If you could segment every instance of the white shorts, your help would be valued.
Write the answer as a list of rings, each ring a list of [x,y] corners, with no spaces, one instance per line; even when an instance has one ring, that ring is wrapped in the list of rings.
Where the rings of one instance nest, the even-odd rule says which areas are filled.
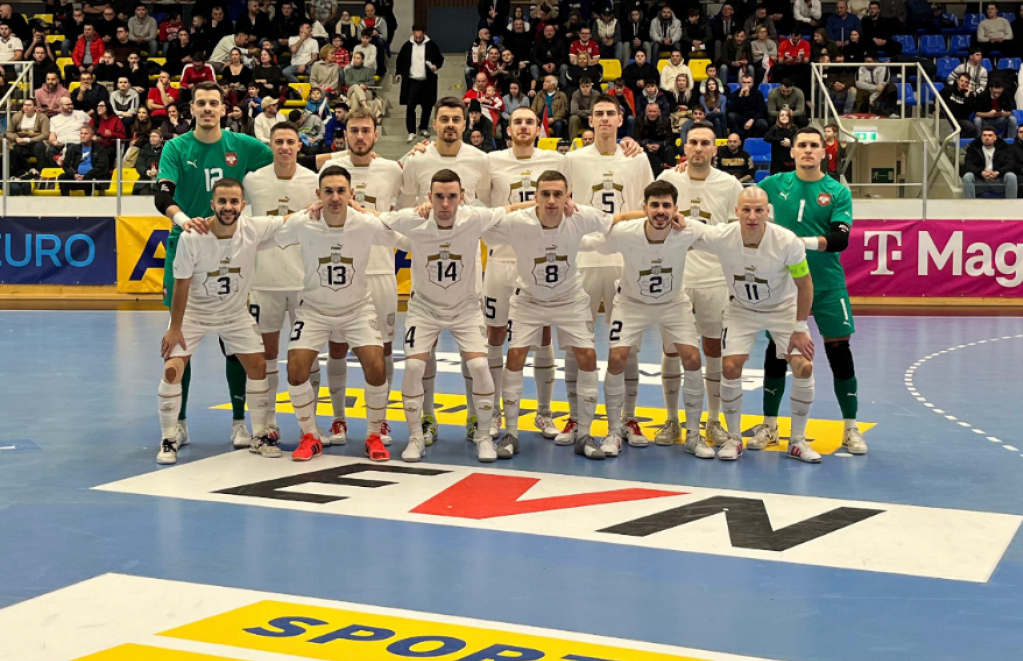
[[[685,293],[691,302],[697,326],[700,336],[714,339],[721,338],[722,324],[724,311],[729,303],[727,286],[722,285],[717,287],[685,289]]]
[[[383,342],[372,302],[367,300],[362,308],[337,317],[324,316],[308,308],[298,308],[297,318],[289,338],[289,349],[321,351],[325,343],[331,342],[348,344],[352,349],[364,346],[382,346]]]
[[[660,329],[663,346],[674,348],[675,343],[699,347],[699,336],[691,307],[688,301],[684,299],[664,304],[653,305],[637,302],[619,295],[614,302],[614,309],[609,328],[609,344],[611,348],[626,346],[633,347],[638,351],[641,347],[644,331],[651,326]]]
[[[472,300],[462,311],[450,317],[440,317],[413,304],[410,308],[406,320],[406,331],[404,339],[404,352],[406,356],[430,352],[443,330],[448,330],[456,342],[461,352],[486,354],[488,350],[486,327],[484,323],[483,314]]]
[[[398,293],[395,275],[372,274],[367,276],[368,288],[376,313],[378,326],[384,343],[388,343],[393,341],[395,334],[396,315],[398,307]]]
[[[487,268],[483,282],[484,302],[483,311],[487,327],[506,327],[509,319],[510,300],[514,292],[517,275],[516,262],[491,261],[487,262]]]
[[[622,277],[622,266],[596,266],[580,268],[579,272],[583,288],[589,298],[590,316],[591,321],[596,321],[602,300],[605,308],[605,321],[610,323],[612,315],[618,280]]]
[[[753,312],[731,301],[725,309],[722,333],[722,355],[749,355],[752,349],[758,334],[763,331],[769,331],[777,346],[777,357],[784,359],[796,323],[795,304],[790,309],[771,312]],[[798,350],[794,349],[793,354],[800,354]]]
[[[271,290],[256,291],[252,290],[249,297],[250,303],[249,308],[250,314],[255,318],[261,334],[280,332],[284,325],[285,315],[288,312],[288,328],[292,327],[296,319],[295,315],[300,299],[301,291]]]
[[[535,299],[517,287],[512,297],[509,311],[510,319],[508,339],[510,348],[541,346],[543,329],[552,326],[557,332],[558,349],[564,350],[570,347],[583,348],[594,348],[594,332],[589,300],[585,293],[580,288],[576,297],[568,302],[542,302]]]
[[[191,356],[206,335],[212,333],[218,335],[224,346],[226,355],[247,354],[264,354],[263,340],[256,323],[250,316],[246,315],[235,321],[207,324],[186,317],[182,324],[182,333],[186,347],[176,346],[171,353],[171,357]]]

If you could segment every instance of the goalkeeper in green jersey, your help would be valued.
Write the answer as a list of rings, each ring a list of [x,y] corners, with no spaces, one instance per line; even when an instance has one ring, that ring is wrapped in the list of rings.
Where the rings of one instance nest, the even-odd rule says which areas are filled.
[[[796,171],[773,175],[761,182],[760,187],[766,192],[773,207],[774,222],[793,231],[806,245],[807,258],[814,287],[812,316],[824,341],[826,355],[834,378],[834,387],[844,421],[842,449],[852,454],[866,454],[868,448],[857,426],[858,393],[850,339],[855,330],[840,254],[848,245],[852,221],[852,199],[849,189],[826,175],[821,166],[826,157],[824,137],[817,128],[808,127],[797,130],[790,152],[796,164]],[[785,387],[786,362],[778,358],[775,343],[770,341],[765,356],[764,400],[765,423],[754,428],[754,436],[748,443],[748,449],[757,450],[778,443],[777,418]]]

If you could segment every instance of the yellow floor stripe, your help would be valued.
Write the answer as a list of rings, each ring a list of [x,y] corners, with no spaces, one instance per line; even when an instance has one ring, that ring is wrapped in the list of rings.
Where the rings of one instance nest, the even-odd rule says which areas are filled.
[[[192,652],[153,647],[147,645],[133,644],[125,644],[101,652],[76,659],[75,661],[238,661],[236,658],[210,655]]]
[[[810,419],[807,428],[807,434],[813,447],[822,454],[831,454],[840,449],[844,425],[840,420]],[[435,397],[438,424],[464,427],[466,420],[466,399],[464,395],[438,393]],[[666,422],[666,409],[637,407],[636,413],[642,427],[649,438]],[[349,418],[367,418],[363,389],[348,388],[349,403],[346,413]],[[400,391],[392,391],[386,417],[394,426],[405,423]],[[521,404],[520,429],[524,431],[538,431],[533,423],[536,400],[522,399]],[[791,425],[791,418],[779,417],[778,422],[781,444],[768,449],[774,451],[786,451]],[[321,386],[316,415],[330,418],[333,414],[327,388]],[[597,417],[593,426],[594,435],[601,436],[607,434],[607,427],[604,407],[598,404]],[[276,409],[278,413],[294,414],[288,394],[284,392],[277,395]],[[763,422],[763,416],[743,414],[742,427],[747,430]],[[568,403],[556,401],[551,404],[555,415],[569,412]],[[874,427],[876,423],[860,422],[860,431],[865,433]],[[213,408],[220,409],[231,409],[228,403]],[[396,438],[404,438],[399,430]],[[707,421],[707,415],[704,411],[703,422]],[[680,412],[684,425],[684,410]],[[446,434],[442,431],[442,439]]]

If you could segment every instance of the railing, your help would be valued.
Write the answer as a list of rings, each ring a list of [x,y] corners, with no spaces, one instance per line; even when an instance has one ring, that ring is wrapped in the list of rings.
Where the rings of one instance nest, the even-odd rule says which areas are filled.
[[[0,109],[5,116],[4,126],[9,126],[12,113],[13,99],[21,100],[32,97],[34,69],[31,62],[14,62],[3,64],[3,69],[14,69],[17,73],[15,79],[11,82],[9,91],[0,99]]]

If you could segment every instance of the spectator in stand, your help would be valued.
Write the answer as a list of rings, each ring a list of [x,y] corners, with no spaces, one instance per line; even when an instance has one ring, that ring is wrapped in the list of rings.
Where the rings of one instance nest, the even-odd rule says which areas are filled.
[[[583,131],[580,137],[582,147],[586,147],[594,143],[595,139],[595,135],[593,129],[588,129]]]
[[[45,114],[37,111],[35,101],[30,98],[25,100],[21,111],[14,113],[7,128],[6,135],[8,146],[12,150],[11,177],[18,178],[29,176],[34,179],[45,166],[46,160],[46,141],[51,131],[49,120]],[[34,168],[28,162],[29,157],[35,157],[36,163]]]
[[[119,64],[125,64],[129,55],[133,53],[139,53],[141,52],[136,43],[129,38],[128,28],[122,25],[117,27],[115,39],[107,43],[107,52],[113,54],[115,61]]]
[[[846,114],[854,112],[856,108],[856,100],[858,92],[856,85],[856,77],[849,68],[838,68],[836,69],[825,69],[824,73],[829,95],[839,114]],[[829,61],[825,55],[821,61]]]
[[[687,20],[682,23],[682,31],[681,44],[683,49],[690,54],[690,58],[709,58],[713,56],[712,43],[712,31],[701,9],[697,7],[691,7],[688,11]]]
[[[848,4],[846,0],[838,0],[835,13],[826,21],[826,29],[829,36],[840,48],[845,46],[849,41],[849,35],[854,30],[862,34],[862,27],[860,19],[848,11]]]
[[[377,68],[377,64],[378,52],[376,47],[372,42],[372,32],[364,29],[360,35],[360,44],[354,48],[353,54],[358,53],[362,55],[362,65],[375,72]]]
[[[509,83],[513,80],[519,81],[524,76],[528,81],[529,73],[524,69],[520,68],[514,59],[514,55],[510,49],[503,49],[500,54],[500,64],[495,73],[495,82],[499,90],[502,94],[507,92]]]
[[[713,64],[708,64],[705,71],[706,76],[703,81],[700,82],[699,89],[701,95],[705,93],[708,82],[712,80],[717,83],[718,89],[721,93],[727,96],[729,93],[729,89],[725,83],[725,79],[718,75],[717,67]]]
[[[342,39],[345,47],[350,53],[359,42],[358,33],[358,27],[352,19],[351,13],[347,10],[343,10],[335,27],[336,34],[342,37]]]
[[[242,105],[234,105],[227,114],[226,129],[236,133],[248,135],[253,135],[253,121]]]
[[[50,119],[50,135],[47,141],[48,145],[47,152],[47,163],[51,162],[55,156],[63,151],[66,145],[78,143],[80,139],[80,128],[89,125],[90,117],[85,113],[74,108],[72,101],[68,96],[60,100],[60,113]]]
[[[95,28],[90,24],[85,24],[82,36],[77,42],[72,54],[73,64],[65,66],[64,76],[65,80],[77,79],[81,71],[91,72],[100,61],[106,50],[104,43],[95,32]]]
[[[277,54],[288,52],[290,39],[299,34],[301,18],[294,10],[294,5],[290,2],[282,2],[271,22],[271,26],[274,43],[274,49]]]
[[[262,99],[259,95],[259,87],[256,83],[252,83],[248,87],[246,95],[239,104],[244,108],[245,113],[249,118],[254,120],[262,111],[261,103]]]
[[[298,35],[290,38],[288,43],[292,55],[291,64],[282,71],[283,76],[291,83],[299,83],[297,75],[306,75],[314,62],[319,58],[319,46],[317,42],[312,36],[311,24],[307,21],[301,21]]]
[[[648,81],[645,86],[642,93],[635,97],[637,122],[639,118],[644,116],[645,110],[647,105],[654,103],[660,106],[662,115],[668,117],[672,111],[667,98],[654,81]]]
[[[162,153],[164,144],[162,133],[157,128],[148,132],[148,138],[145,145],[141,147],[135,163],[135,168],[140,180],[133,185],[132,195],[154,195],[156,178],[159,171],[159,163]]]
[[[362,53],[357,51],[353,54],[352,64],[345,71],[345,79],[348,86],[348,101],[352,112],[363,107],[377,118],[378,123],[383,115],[383,103],[380,99],[376,99],[370,87],[374,84],[375,71],[363,65]]]
[[[106,88],[102,85],[97,84],[93,73],[84,71],[79,76],[80,84],[73,97],[75,108],[82,111],[91,116],[95,115],[95,110],[99,101],[106,101],[109,96]]]
[[[971,117],[975,111],[977,97],[971,90],[971,84],[970,75],[964,72],[957,76],[955,84],[946,85],[940,93],[952,116],[959,124],[961,130],[960,137],[965,138],[976,138],[979,134],[975,124],[971,121]]]
[[[581,52],[577,55],[576,64],[570,65],[565,75],[565,84],[566,94],[573,92],[579,87],[579,82],[584,78],[588,78],[596,85],[600,85],[603,79],[603,67],[599,64],[590,63],[588,53]]]
[[[73,50],[77,42],[84,32],[85,18],[84,12],[80,8],[76,8],[66,20],[62,23],[62,32],[64,36],[61,47],[61,57],[70,57]]]
[[[548,136],[563,137],[570,108],[570,104],[566,95],[558,89],[558,81],[556,76],[548,75],[544,78],[542,92],[537,94],[531,107],[540,119],[542,126],[549,126]]]
[[[619,22],[614,16],[613,7],[609,4],[603,7],[598,17],[593,24],[593,32],[599,48],[599,58],[615,59],[622,63],[623,48],[621,32]]]
[[[438,88],[438,70],[444,65],[444,58],[438,46],[426,35],[425,28],[420,25],[414,25],[412,35],[408,42],[404,43],[399,51],[395,66],[396,82],[401,84],[399,102],[406,107],[406,129],[410,137],[414,137],[416,129],[416,112],[418,107],[420,114],[418,128],[421,135],[425,138],[429,136],[429,119],[431,111],[437,100]]]
[[[314,86],[310,89],[309,97],[306,104],[305,110],[315,115],[323,122],[327,121],[331,116],[329,99],[321,88]]]
[[[1004,84],[1001,80],[996,78],[984,92],[977,96],[975,108],[975,121],[978,131],[983,131],[986,127],[991,127],[1008,139],[1012,139],[1017,134],[1018,122],[1012,113],[1016,108],[1012,95],[1006,93]]]
[[[681,74],[676,78],[674,89],[665,95],[668,102],[670,111],[669,116],[673,124],[677,129],[686,120],[691,118],[691,110],[695,107],[700,106],[699,90],[692,85],[688,76]]]
[[[1015,139],[1012,145],[1010,145],[1010,152],[1013,156],[1014,160],[1014,170],[1017,174],[1018,182],[1017,191],[1023,185],[1023,181],[1019,181],[1021,173],[1023,175],[1023,126],[1019,126],[1015,135]]]
[[[740,28],[725,44],[718,68],[721,79],[727,81],[731,73],[738,78],[744,73],[753,76],[753,54],[750,42],[747,37],[747,33]]]
[[[903,26],[897,19],[883,16],[881,12],[881,6],[879,0],[872,0],[869,5],[866,16],[861,20],[862,26],[861,36],[867,46],[875,50],[884,52],[890,57],[902,55],[902,45],[893,39],[894,35],[902,34]],[[835,59],[834,54],[831,59]]]
[[[148,109],[143,105],[139,107],[134,119],[131,129],[132,135],[132,144],[135,148],[140,149],[148,142],[148,135],[153,130],[159,130],[158,126],[154,125],[150,117]]]
[[[831,41],[824,28],[820,28],[813,32],[812,39],[810,57],[812,62],[819,62],[822,55],[826,55],[831,63],[839,61],[840,51],[836,43]]]
[[[835,124],[827,124],[824,131],[826,156],[825,164],[823,164],[826,174],[836,180],[840,180],[839,168],[845,156],[845,151],[843,146],[839,139],[839,127]]]
[[[802,90],[795,87],[793,81],[789,79],[783,79],[779,87],[770,91],[767,101],[768,114],[773,123],[778,121],[782,110],[789,109],[789,121],[797,127],[802,127],[807,125],[805,97]]]
[[[46,49],[41,46],[36,46],[32,51],[33,71],[32,75],[33,83],[33,92],[38,89],[44,84],[47,74],[52,73],[60,74],[59,69],[56,65],[53,60],[48,57]]]
[[[771,76],[773,81],[789,78],[801,89],[810,89],[810,74],[811,46],[799,33],[794,32],[779,45],[777,65],[772,69]]]
[[[907,32],[911,34],[919,30],[928,31],[933,28],[933,20],[932,18],[934,13],[930,0],[906,0],[905,6],[906,12],[906,18],[905,20]]]
[[[211,10],[211,15],[208,24],[208,33],[211,43],[216,44],[225,37],[236,34],[233,23],[227,15],[223,6],[214,6]]]
[[[568,51],[566,45],[556,34],[555,25],[547,25],[544,29],[543,36],[536,40],[530,60],[532,77],[534,81],[539,81],[543,78],[553,75],[563,79],[568,69]]]
[[[106,183],[96,183],[110,180],[112,159],[109,151],[94,141],[95,133],[91,124],[80,128],[79,144],[67,144],[63,164],[63,172],[59,178],[59,188],[62,196],[69,196],[73,190],[85,191],[86,196],[93,196],[97,186],[106,189]]]
[[[201,51],[195,51],[192,57],[192,63],[186,65],[183,70],[180,84],[179,106],[188,108],[192,96],[191,89],[202,82],[217,82],[217,74],[211,65],[205,62],[205,54]]]
[[[163,121],[160,129],[166,142],[178,136],[189,132],[190,128],[189,122],[182,117],[178,109],[178,105],[172,104],[166,108],[166,116]]]
[[[281,84],[282,74],[280,69],[276,62],[272,51],[263,49],[259,53],[258,63],[253,70],[253,80],[259,87],[260,99],[267,96],[271,96],[277,98],[281,96]]]
[[[747,74],[740,78],[740,89],[732,95],[729,101],[727,117],[730,131],[738,134],[744,138],[764,136],[769,128],[766,102],[762,94],[753,84],[753,77]]]
[[[511,11],[507,21],[507,32],[512,30],[515,20],[521,20],[525,29],[528,31],[530,27],[530,19],[528,10],[521,5],[516,5]]]
[[[326,124],[325,129],[324,144],[330,152],[334,152],[343,151],[347,148],[346,143],[346,126],[349,113],[349,106],[344,103],[340,103],[333,109],[333,114]]]
[[[994,3],[987,3],[985,10],[986,17],[979,24],[976,35],[976,43],[983,50],[985,57],[997,52],[1004,56],[1010,55],[1013,48],[1013,32],[1009,21],[998,14],[998,6]]]
[[[724,3],[712,22],[711,27],[714,46],[713,59],[717,61],[723,57],[727,45],[733,42],[735,34],[741,30],[741,25],[735,15],[735,8],[731,1]]]
[[[651,50],[650,36],[650,25],[639,9],[633,9],[628,15],[628,20],[623,24],[622,35],[623,50],[622,61],[623,66],[627,65],[629,60],[635,57],[637,53],[641,52],[645,54]]]
[[[512,80],[509,84],[509,89],[508,93],[502,97],[504,108],[502,115],[503,123],[506,127],[510,119],[511,114],[520,107],[530,107],[530,101],[529,97],[523,94],[520,83],[516,80]]]
[[[570,44],[579,39],[580,32],[584,29],[589,29],[587,22],[583,17],[580,11],[573,9],[568,13],[568,18],[558,32],[563,35],[566,42]]]
[[[485,73],[487,76],[488,84],[495,84],[497,80],[498,72],[502,69],[500,52],[497,46],[490,46],[487,50],[483,61],[478,64],[478,71]]]
[[[599,62],[600,58],[600,48],[599,43],[592,39],[592,29],[586,26],[583,26],[578,29],[578,38],[572,42],[569,48],[569,64],[576,64],[578,54],[585,52],[589,57],[589,61],[595,63]]]
[[[486,89],[488,83],[486,73],[480,72],[476,74],[472,87],[463,96],[463,101],[467,107],[470,101],[474,99],[480,99],[485,95]]]
[[[660,77],[656,67],[647,61],[647,54],[643,51],[637,51],[635,54],[635,61],[624,68],[622,77],[627,88],[635,95],[641,94],[648,81],[652,81],[659,85]]]
[[[695,125],[705,123],[705,118],[706,114],[704,109],[701,105],[694,107],[691,111],[691,117],[683,122],[679,128],[679,139],[682,145],[686,144],[688,133],[691,128]]]
[[[724,172],[733,176],[742,183],[753,183],[755,176],[755,169],[752,157],[743,149],[743,142],[739,134],[734,132],[728,135],[724,149],[718,149],[712,160],[712,167],[719,169]]]
[[[963,199],[975,199],[978,190],[983,193],[988,191],[1002,194],[1005,199],[1016,199],[1018,190],[1017,179],[1017,166],[1015,159],[1006,142],[1000,138],[992,127],[984,127],[979,140],[975,140],[966,148],[963,181]]]
[[[890,81],[890,69],[876,65],[878,58],[876,52],[868,51],[865,55],[865,64],[858,69],[856,84],[858,90],[857,103],[861,110],[884,116],[895,111],[896,93],[895,87]]]
[[[762,5],[757,7],[753,15],[748,18],[743,26],[748,35],[759,36],[759,27],[764,27],[767,32],[767,38],[776,44],[778,41],[778,34],[776,30],[774,22],[767,14],[767,8]]]
[[[298,109],[293,109],[288,114],[288,121],[297,129],[302,146],[301,151],[305,154],[315,154],[320,153],[324,136],[324,126],[322,120],[316,115],[310,112]]]
[[[796,124],[792,120],[791,111],[786,107],[779,114],[776,122],[768,131],[764,137],[765,142],[771,144],[771,158],[770,171],[772,175],[783,172],[790,172],[795,170],[795,163],[791,153],[793,141],[797,130]]]
[[[333,46],[328,45],[320,52],[320,57],[313,65],[310,71],[309,80],[311,85],[320,89],[327,95],[333,96],[339,93],[343,87],[343,74],[337,63],[333,58],[334,50]]]
[[[96,142],[107,149],[115,150],[118,140],[126,141],[127,137],[123,121],[117,115],[112,112],[109,101],[98,101],[96,111],[91,123],[95,130]]]
[[[244,65],[242,50],[235,48],[230,52],[228,64],[222,70],[221,84],[226,93],[226,103],[232,107],[238,104],[245,95],[249,85],[253,83],[253,76],[252,69]]]
[[[500,117],[504,108],[503,102],[497,89],[494,85],[487,85],[485,96],[479,99],[481,107],[484,113],[491,121],[495,129],[495,138],[500,133],[502,136]]]
[[[655,175],[675,165],[674,151],[673,147],[674,137],[668,117],[662,113],[660,105],[651,103],[646,106],[643,115],[636,121],[636,140],[643,148]]]
[[[35,91],[34,96],[36,107],[50,119],[60,113],[60,106],[61,100],[66,98],[70,100],[70,95],[67,89],[61,84],[59,76],[56,72],[52,71],[46,75],[44,84],[40,88]]]
[[[468,117],[463,135],[463,142],[470,143],[471,134],[474,130],[483,133],[484,141],[492,145],[494,141],[494,126],[492,121],[483,112],[479,99],[474,99],[468,102]]]
[[[521,69],[529,65],[534,38],[533,34],[528,32],[525,23],[522,19],[517,19],[512,22],[511,30],[505,34],[501,45],[512,52],[515,60]]]
[[[1010,25],[1013,35],[1018,34],[1022,36],[1018,39],[1013,36],[1012,49],[1012,53],[1015,57],[1019,57],[1023,56],[1023,3],[1017,7],[1017,16]],[[1015,142],[1013,146],[1015,152]]]
[[[130,81],[127,76],[122,75],[117,80],[117,89],[110,97],[111,109],[116,116],[121,119],[125,127],[126,134],[130,135],[135,116],[138,110],[140,103],[140,98],[137,92],[131,88]]]
[[[235,50],[238,54],[238,60],[246,69],[251,69],[253,62],[249,56],[247,48],[248,36],[242,33],[223,36],[214,48],[208,62],[218,74],[222,73],[229,62],[233,61],[232,55]]]
[[[822,11],[820,0],[794,0],[793,7],[794,29],[804,34],[814,33],[821,25]]]
[[[180,98],[180,91],[171,86],[171,75],[166,71],[162,71],[159,76],[155,86],[149,90],[147,98],[147,107],[154,122],[162,122],[167,116],[167,108],[172,105],[176,107]]]
[[[144,4],[139,4],[135,7],[134,14],[128,21],[127,26],[129,38],[135,43],[138,48],[146,50],[150,56],[156,56],[159,46],[159,29],[154,18],[148,15],[148,11]]]
[[[587,77],[582,77],[580,81],[579,88],[573,93],[570,104],[570,113],[568,138],[573,139],[578,136],[581,129],[589,125],[592,108],[601,93],[595,91],[593,81]]]
[[[618,134],[619,139],[628,136],[633,136],[636,116],[635,107],[635,97],[632,91],[626,87],[625,83],[623,78],[616,78],[608,88],[605,93],[618,99],[624,119],[621,127],[619,127]]]
[[[127,76],[133,89],[139,94],[140,100],[144,99],[148,92],[150,85],[148,67],[142,62],[140,54],[133,54],[129,56],[127,65],[124,69],[123,74]]]
[[[663,6],[659,12],[656,18],[651,21],[648,57],[649,61],[656,61],[662,52],[670,52],[675,49],[680,49],[683,33],[682,25],[668,6]]]
[[[714,127],[717,137],[723,139],[727,137],[727,98],[721,91],[717,80],[709,78],[706,91],[701,97],[701,104],[706,113],[706,121],[710,122]]]
[[[254,124],[254,137],[269,145],[271,129],[279,121],[277,120],[279,102],[277,98],[268,96],[262,99],[261,105],[262,111],[255,119]]]
[[[123,73],[123,67],[116,62],[112,51],[108,50],[102,57],[99,64],[96,65],[92,72],[97,83],[109,90],[113,87],[116,81]]]
[[[375,44],[381,52],[389,52],[387,45],[389,42],[388,24],[377,15],[377,6],[372,2],[366,2],[364,6],[364,15],[361,22],[362,29],[373,29],[375,38]]]
[[[192,62],[192,55],[196,49],[191,42],[191,34],[186,30],[182,29],[177,32],[177,42],[171,45],[167,52],[165,65],[162,68],[175,76],[180,76],[185,66]]]
[[[689,80],[689,87],[693,87],[694,83],[694,79],[690,70],[683,60],[683,53],[680,47],[672,50],[669,60],[660,72],[659,81],[660,88],[665,92],[669,92],[675,89],[675,81],[679,75],[685,75]]]
[[[168,11],[168,18],[163,21],[159,26],[158,40],[161,44],[162,53],[166,56],[168,50],[173,44],[177,43],[177,33],[185,27],[178,9],[171,7]]]
[[[41,48],[45,56],[45,59],[51,63],[55,61],[57,56],[51,45],[47,40],[46,32],[41,28],[33,28],[31,41],[27,43],[24,53],[26,59],[32,58],[35,61],[35,52],[37,48]],[[43,78],[36,78],[34,81],[35,86],[41,84]]]
[[[842,58],[845,63],[861,63],[865,61],[866,45],[863,41],[861,36],[861,32],[857,30],[853,30],[849,36],[849,41],[841,50]]]
[[[490,30],[486,27],[481,27],[478,32],[478,36],[466,53],[465,70],[466,88],[471,87],[476,73],[479,69],[485,58],[488,50],[492,44]]]
[[[787,34],[791,32],[793,27],[792,6],[792,0],[761,0],[767,9],[767,15],[771,18],[779,32],[783,34]]]
[[[260,10],[259,0],[247,0],[247,11],[240,16],[235,23],[236,32],[245,33],[248,37],[248,47],[260,47],[262,43],[271,39],[273,32],[269,17]]]
[[[494,150],[494,144],[493,140],[488,140],[482,128],[477,127],[469,130],[466,142],[472,146],[486,153],[489,153]]]
[[[333,49],[333,60],[339,67],[343,71],[351,62],[351,55],[349,49],[346,47],[344,39],[336,34],[332,39],[330,44]],[[322,52],[321,50],[321,60],[322,58]]]
[[[103,11],[100,19],[94,21],[97,34],[105,44],[109,45],[116,37],[117,28],[126,25],[117,18],[115,10],[111,7],[107,7]]]
[[[756,84],[759,85],[766,77],[777,60],[778,56],[778,48],[777,43],[770,39],[768,29],[764,26],[759,26],[756,33],[757,37],[751,44],[751,50],[753,57],[754,76]]]

